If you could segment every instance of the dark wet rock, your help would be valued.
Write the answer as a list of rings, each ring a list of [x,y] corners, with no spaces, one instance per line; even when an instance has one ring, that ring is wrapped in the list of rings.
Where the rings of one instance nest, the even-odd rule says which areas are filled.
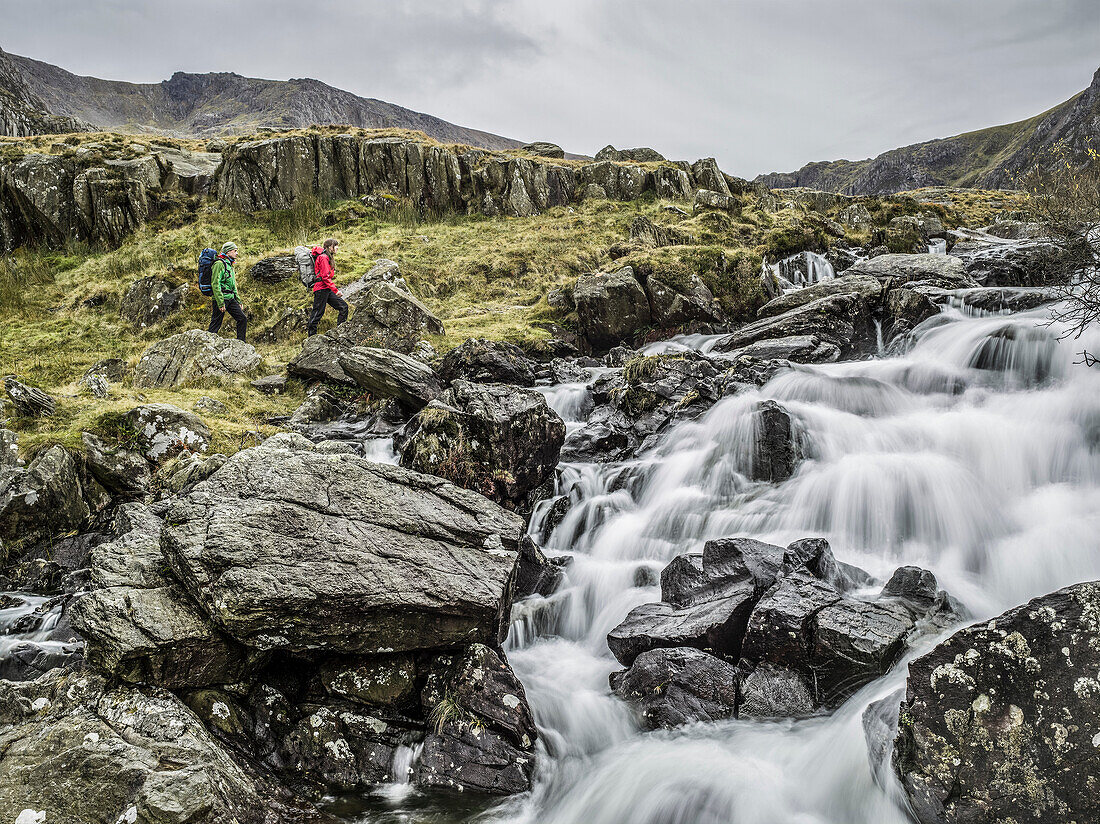
[[[967,364],[970,368],[997,373],[1019,381],[1028,386],[1038,385],[1048,380],[1053,373],[1058,344],[1056,336],[1049,329],[1007,322],[1004,326],[989,333],[974,349]]]
[[[336,359],[340,370],[375,399],[396,399],[407,411],[414,412],[419,410],[440,393],[440,384],[432,369],[420,361],[392,350],[366,347],[349,347],[338,352]]]
[[[882,321],[883,341],[887,343],[911,331],[922,322],[938,314],[940,310],[932,298],[921,290],[899,287],[893,287],[886,290],[882,303]]]
[[[56,538],[79,527],[90,512],[80,480],[77,466],[70,454],[61,446],[53,446],[40,453],[26,468],[7,469],[0,476],[0,559],[7,558],[39,542]]]
[[[434,720],[435,728],[427,735],[415,776],[416,783],[421,786],[499,794],[512,794],[529,790],[535,763],[534,746],[537,739],[537,730],[522,686],[507,663],[488,647],[476,643],[466,649],[463,655],[435,678],[435,689],[425,689],[424,702],[429,720]]]
[[[193,329],[156,342],[144,352],[135,370],[134,387],[175,387],[197,379],[234,377],[251,373],[259,366],[261,359],[253,346],[233,338],[227,338],[199,329]]]
[[[477,384],[457,379],[449,389],[414,417],[402,435],[400,445],[402,466],[438,475],[511,506],[526,508],[528,495],[553,475],[565,436],[565,426],[561,419],[547,404],[544,396],[536,391],[498,384]]]
[[[899,689],[887,696],[868,705],[862,716],[864,736],[868,749],[868,759],[875,784],[884,789],[893,786],[892,769],[892,750],[899,720],[900,705],[905,695],[904,689]]]
[[[990,621],[962,629],[929,653],[911,663],[893,751],[894,766],[920,824],[1009,821],[1092,821],[1100,814],[1100,789],[1093,778],[1100,767],[1100,752],[1095,745],[1100,729],[1094,707],[1098,693],[1100,585],[1084,582],[1032,600]]]
[[[875,341],[873,322],[866,299],[858,292],[844,292],[824,296],[790,309],[776,316],[766,317],[742,327],[715,346],[716,351],[732,352],[759,341],[802,335],[812,335],[841,349],[841,357],[870,349]]]
[[[944,295],[944,299],[958,302],[968,309],[991,314],[1005,314],[1026,311],[1063,299],[1066,295],[1059,287],[983,287],[954,292],[949,295]]]
[[[791,670],[762,663],[741,679],[738,701],[738,718],[796,718],[814,714],[815,706],[812,691],[803,676]]]
[[[151,480],[149,463],[141,453],[117,445],[111,446],[98,437],[85,431],[81,436],[84,447],[84,461],[87,469],[103,487],[112,493],[127,496],[140,496],[148,490]]]
[[[534,386],[536,365],[517,345],[511,343],[471,338],[448,353],[439,365],[438,376],[442,383],[449,384],[456,380],[480,383],[496,383],[520,386]]]
[[[62,668],[70,671],[79,670],[83,663],[82,648],[79,643],[67,644],[42,644],[35,642],[26,641],[16,643],[6,649],[0,660],[0,679],[11,681],[33,681],[53,669]]]
[[[271,284],[293,279],[298,277],[299,271],[293,254],[275,256],[262,259],[253,264],[247,271],[248,277],[259,282]]]
[[[515,598],[521,598],[535,594],[547,597],[556,590],[564,575],[563,568],[546,557],[538,546],[527,535],[521,540],[515,587]]]
[[[317,453],[302,436],[283,434],[234,455],[212,476],[172,503],[161,542],[166,556],[183,586],[230,636],[254,649],[317,650],[346,653],[408,650],[475,641],[498,644],[507,618],[522,521],[486,499],[434,477],[348,455]]]
[[[783,358],[767,358],[744,354],[739,354],[734,357],[733,365],[728,368],[724,376],[728,392],[737,391],[744,386],[762,386],[769,382],[777,373],[785,369],[792,368],[791,361]],[[820,344],[831,346],[839,353],[839,348],[832,344]],[[743,349],[736,352],[745,352]]]
[[[268,375],[255,380],[251,382],[251,386],[262,394],[269,395],[279,395],[286,391],[287,379],[285,375]]]
[[[849,274],[805,287],[773,299],[758,310],[757,314],[759,318],[775,317],[822,298],[837,295],[850,295],[858,297],[862,303],[861,310],[869,313],[877,304],[883,293],[883,287],[876,278],[866,275],[859,276]]]
[[[645,290],[649,297],[654,324],[665,329],[687,329],[706,328],[708,332],[710,324],[725,324],[726,317],[711,291],[697,275],[691,274],[686,283],[671,279],[656,268],[646,277]]]
[[[293,821],[323,821],[327,819],[304,805],[293,812],[287,808],[282,795],[244,770],[210,735],[196,717],[180,700],[167,691],[123,686],[111,687],[101,676],[55,670],[35,681],[16,683],[0,680],[0,725],[5,743],[0,753],[0,819],[7,821],[55,821],[73,824],[138,821],[165,824],[214,824],[233,820],[243,824],[289,824]]]
[[[577,307],[581,335],[594,351],[603,351],[622,342],[631,340],[652,323],[649,300],[642,286],[636,278],[632,267],[626,266],[613,273],[597,273],[580,276],[574,288],[573,297]]]
[[[334,330],[324,334],[307,337],[303,343],[301,351],[287,365],[288,375],[307,381],[317,380],[346,385],[354,385],[354,380],[346,374],[339,364],[339,355],[350,348],[352,344],[343,342],[335,337]]]
[[[622,460],[654,445],[659,436],[675,421],[695,418],[715,403],[722,395],[719,382],[724,366],[698,353],[687,352],[674,354],[632,358],[620,374],[601,377],[589,387],[596,408],[585,426],[571,434],[562,450],[564,460]]]
[[[48,417],[54,414],[56,403],[55,399],[39,389],[21,383],[11,376],[7,376],[4,380],[6,393],[16,414],[26,417]]]
[[[190,284],[174,285],[157,277],[146,277],[134,282],[128,287],[121,300],[119,315],[136,330],[152,325],[186,308],[187,296]]]
[[[752,422],[753,442],[751,464],[746,474],[753,480],[772,482],[783,482],[794,474],[803,457],[803,439],[799,424],[784,407],[772,400],[765,400],[757,403],[752,411],[753,418]]]
[[[710,654],[691,648],[675,649],[654,649],[639,655],[627,670],[610,674],[610,682],[613,693],[633,707],[638,714],[645,729],[672,728],[686,723],[715,721],[733,717],[736,711],[740,673],[736,667]]]
[[[406,652],[390,655],[381,655],[349,660],[343,659],[330,660],[321,666],[320,678],[325,691],[331,696],[345,699],[370,706],[392,706],[405,704],[415,697],[417,682],[417,670],[415,658]]]
[[[181,452],[205,452],[209,447],[211,432],[204,422],[196,415],[169,404],[158,403],[135,407],[123,416],[123,425],[132,436],[134,445],[153,465],[160,465],[169,458]]]

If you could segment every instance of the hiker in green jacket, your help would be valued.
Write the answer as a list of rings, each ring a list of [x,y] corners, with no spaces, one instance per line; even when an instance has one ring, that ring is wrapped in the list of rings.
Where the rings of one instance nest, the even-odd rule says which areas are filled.
[[[212,304],[212,312],[210,325],[208,331],[218,334],[226,313],[232,316],[236,323],[236,338],[241,341],[245,340],[247,320],[240,302],[235,280],[234,263],[239,254],[236,243],[226,241],[211,268]]]

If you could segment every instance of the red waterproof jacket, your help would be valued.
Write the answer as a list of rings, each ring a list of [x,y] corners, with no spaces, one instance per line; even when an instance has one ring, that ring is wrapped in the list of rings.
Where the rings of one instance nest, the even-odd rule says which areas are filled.
[[[339,295],[339,291],[334,281],[334,269],[331,260],[328,255],[324,253],[322,247],[318,246],[312,248],[315,266],[315,273],[318,279],[311,290],[315,292],[327,289]]]

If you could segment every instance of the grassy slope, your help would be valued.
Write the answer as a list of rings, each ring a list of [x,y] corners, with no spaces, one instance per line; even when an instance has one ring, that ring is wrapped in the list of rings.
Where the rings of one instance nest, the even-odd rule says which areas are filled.
[[[144,402],[170,402],[187,409],[204,394],[229,406],[224,416],[203,415],[216,433],[215,449],[232,452],[248,442],[251,433],[269,434],[276,430],[263,422],[268,416],[289,414],[303,398],[303,387],[292,384],[288,394],[274,399],[255,392],[245,379],[167,390],[135,390],[127,384],[111,384],[111,397],[102,402],[80,394],[77,384],[85,369],[102,358],[119,357],[134,365],[150,343],[185,329],[206,327],[209,305],[192,284],[187,309],[149,329],[132,329],[119,314],[120,297],[135,279],[153,275],[175,283],[194,282],[194,262],[200,249],[232,238],[242,249],[239,281],[244,302],[252,314],[249,336],[264,359],[264,372],[279,372],[301,346],[300,338],[275,344],[256,340],[287,308],[305,308],[308,299],[296,281],[270,286],[251,281],[246,270],[257,260],[333,234],[341,240],[337,282],[350,283],[382,257],[397,260],[412,290],[443,320],[448,333],[431,341],[442,352],[473,336],[509,340],[534,348],[549,335],[538,324],[551,321],[568,326],[572,318],[554,313],[545,300],[549,288],[571,285],[578,275],[630,263],[673,284],[694,273],[702,277],[735,317],[749,318],[762,300],[757,279],[761,256],[774,257],[804,248],[824,248],[823,216],[795,206],[771,213],[748,194],[734,215],[707,213],[692,217],[669,209],[679,205],[648,199],[628,203],[589,201],[529,218],[454,215],[424,222],[400,200],[385,214],[352,201],[336,204],[301,203],[294,211],[241,215],[207,202],[163,215],[115,250],[19,251],[0,267],[0,375],[11,374],[58,397],[58,415],[46,420],[14,420],[8,425],[20,432],[24,452],[46,442],[78,443],[81,429],[95,429],[100,416]],[[627,240],[631,221],[641,215],[690,235],[693,244],[656,250],[624,249],[621,261],[612,261],[608,249]],[[988,198],[976,193],[961,204],[938,207],[951,224],[974,223],[973,215],[990,213]],[[918,207],[911,201],[869,199],[869,206],[882,223]],[[57,139],[29,141],[26,148],[55,150]],[[866,243],[867,237],[849,236],[848,242]],[[83,137],[105,142],[110,136]],[[834,218],[844,203],[829,211]]]

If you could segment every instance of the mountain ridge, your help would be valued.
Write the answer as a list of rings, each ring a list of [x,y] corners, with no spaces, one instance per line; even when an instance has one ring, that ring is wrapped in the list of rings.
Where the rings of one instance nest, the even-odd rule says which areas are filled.
[[[25,89],[24,98],[44,104],[43,116],[66,118],[103,130],[144,132],[159,131],[182,136],[211,136],[252,132],[262,127],[292,129],[317,124],[337,124],[371,128],[400,128],[421,131],[440,142],[465,144],[490,149],[505,149],[522,147],[523,141],[464,126],[378,99],[362,97],[308,77],[283,81],[247,77],[231,72],[194,73],[176,72],[168,80],[145,84],[77,75],[51,63],[0,51],[0,66],[11,67],[0,75],[0,93],[18,85]]]
[[[1036,163],[1049,166],[1055,160],[1048,155],[1058,144],[1062,146],[1071,162],[1079,165],[1089,161],[1086,152],[1091,139],[1100,134],[1100,72],[1098,68],[1089,87],[1063,102],[1031,118],[913,144],[884,152],[872,158],[856,161],[844,160],[811,162],[794,172],[761,174],[755,179],[771,188],[806,187],[850,195],[885,195],[930,186],[995,189],[1014,187],[1016,177]]]

